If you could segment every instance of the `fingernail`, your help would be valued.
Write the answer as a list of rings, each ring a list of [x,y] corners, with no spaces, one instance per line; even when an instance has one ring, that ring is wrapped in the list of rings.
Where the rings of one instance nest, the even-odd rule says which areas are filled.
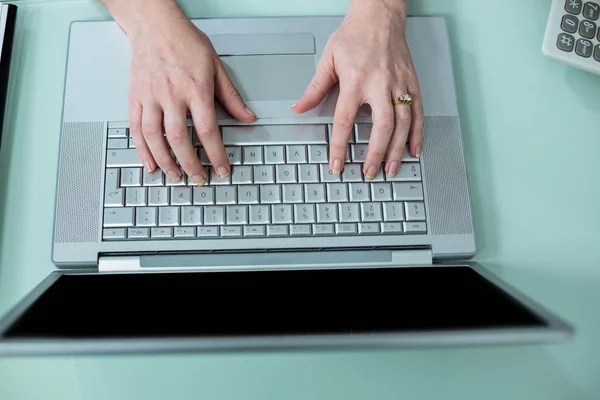
[[[192,177],[192,181],[198,185],[198,186],[202,186],[206,183],[206,179],[201,175],[195,175],[193,176]]]
[[[295,103],[291,105],[290,108],[292,108],[292,109],[296,107],[298,105]]]
[[[249,108],[247,107],[245,108],[247,113],[252,116],[255,117],[256,117],[256,114]]]
[[[180,178],[180,173],[179,175],[176,171],[170,170],[167,174],[169,178],[172,182],[179,182]]]
[[[388,176],[393,177],[394,177],[397,175],[399,167],[399,163],[396,161],[392,161],[390,164],[388,171]]]
[[[416,155],[417,158],[421,158],[422,154],[422,145],[418,145]]]
[[[372,165],[368,168],[366,176],[367,180],[372,180],[377,176],[378,172],[378,168],[376,165]]]
[[[145,170],[149,173],[151,173],[155,170],[152,168],[151,169],[150,163],[147,161],[145,161],[143,165],[144,165]]]
[[[222,166],[217,168],[217,172],[220,178],[225,178],[229,176],[229,171],[224,167]]]
[[[339,175],[341,172],[342,167],[342,163],[340,159],[335,159],[333,163],[333,167],[332,169],[335,175]]]

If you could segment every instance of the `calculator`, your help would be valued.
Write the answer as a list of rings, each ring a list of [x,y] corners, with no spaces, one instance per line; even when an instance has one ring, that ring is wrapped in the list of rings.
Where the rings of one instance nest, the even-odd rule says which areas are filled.
[[[552,59],[586,71],[600,75],[600,0],[589,1],[581,0],[553,0],[546,28],[542,49],[543,54]]]

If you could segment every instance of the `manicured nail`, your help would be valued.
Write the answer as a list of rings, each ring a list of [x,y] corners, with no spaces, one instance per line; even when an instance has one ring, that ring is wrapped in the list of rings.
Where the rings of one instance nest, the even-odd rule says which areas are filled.
[[[378,168],[376,165],[372,165],[368,168],[366,176],[367,180],[372,180],[377,176],[378,172]]]
[[[292,109],[296,107],[298,105],[295,103],[291,105],[290,108]]]
[[[167,174],[169,178],[172,182],[179,182],[181,178],[180,173],[179,175],[176,171],[170,170]]]
[[[422,154],[422,145],[418,145],[416,155],[417,158],[421,158]]]
[[[201,175],[196,175],[192,176],[192,181],[199,186],[203,186],[206,182],[206,179]]]
[[[256,117],[256,115],[250,108],[246,107],[245,109],[248,114],[254,117]]]
[[[339,175],[341,172],[342,167],[342,163],[340,159],[335,159],[333,163],[333,165],[332,170],[335,175]]]
[[[144,165],[144,167],[147,172],[147,173],[151,174],[154,170],[155,169],[151,168],[150,163],[147,161],[145,161],[143,165]]]
[[[220,178],[225,178],[229,176],[229,171],[224,167],[222,166],[217,168],[217,172]]]
[[[388,171],[388,176],[393,177],[394,177],[397,175],[399,167],[399,163],[396,161],[392,161],[390,164]]]

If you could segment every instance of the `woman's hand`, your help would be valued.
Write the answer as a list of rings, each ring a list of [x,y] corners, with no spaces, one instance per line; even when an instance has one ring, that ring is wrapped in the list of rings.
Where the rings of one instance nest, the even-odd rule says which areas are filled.
[[[347,15],[339,28],[331,37],[320,60],[318,70],[303,96],[291,107],[298,113],[306,112],[319,104],[334,84],[339,81],[340,93],[336,107],[330,150],[330,167],[337,175],[342,171],[355,118],[361,105],[368,103],[372,111],[373,126],[363,171],[367,179],[371,180],[378,174],[381,164],[385,160],[385,170],[391,177],[398,173],[408,138],[412,156],[421,157],[423,137],[423,112],[419,85],[405,37],[406,0],[352,0]],[[392,99],[407,93],[412,97],[412,105],[393,105]]]
[[[104,0],[110,6],[114,2],[112,13],[128,35],[132,52],[129,95],[129,113],[130,133],[133,138],[137,152],[147,171],[154,171],[157,166],[173,181],[180,181],[182,169],[197,185],[203,185],[207,180],[207,173],[198,157],[187,128],[186,117],[189,112],[201,143],[217,174],[222,177],[227,177],[231,169],[218,127],[214,102],[215,95],[232,116],[244,122],[253,122],[256,116],[248,109],[226,73],[208,37],[194,26],[173,0],[136,0],[124,2],[120,0]],[[169,150],[169,144],[180,166],[176,163]],[[163,126],[167,136],[163,136]]]

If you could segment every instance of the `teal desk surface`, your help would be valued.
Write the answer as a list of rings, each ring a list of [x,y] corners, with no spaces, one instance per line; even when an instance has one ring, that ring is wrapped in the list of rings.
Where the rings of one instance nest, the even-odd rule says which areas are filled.
[[[572,341],[564,344],[497,347],[379,351],[353,351],[249,354],[15,358],[0,359],[0,399],[213,399],[400,399],[600,399],[600,268],[597,249],[600,244],[600,78],[545,59],[540,50],[551,0],[452,0],[411,0],[411,15],[437,14],[448,17],[479,247],[476,260],[574,325],[577,331]],[[4,313],[54,269],[51,260],[51,237],[64,70],[69,23],[74,20],[110,18],[102,7],[91,1],[21,1],[8,105],[6,131],[0,165],[0,315]],[[202,0],[181,2],[189,17],[312,15],[344,15],[349,0]]]

